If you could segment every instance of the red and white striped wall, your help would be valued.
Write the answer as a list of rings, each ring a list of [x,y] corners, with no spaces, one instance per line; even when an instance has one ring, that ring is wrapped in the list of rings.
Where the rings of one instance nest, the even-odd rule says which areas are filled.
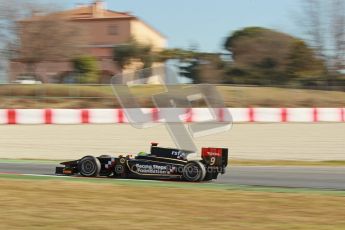
[[[177,122],[181,120],[185,122],[200,122],[212,120],[216,120],[220,122],[224,121],[228,121],[232,118],[226,116],[225,110],[229,110],[232,116],[233,122],[345,122],[345,108],[230,108],[216,109],[216,113],[212,114],[207,108],[178,109],[181,115],[178,119],[174,118],[163,119],[166,114],[171,114],[171,108],[161,109],[142,108],[142,112],[147,115],[145,121],[152,122]],[[126,112],[122,109],[0,109],[0,124],[105,124],[128,123]]]

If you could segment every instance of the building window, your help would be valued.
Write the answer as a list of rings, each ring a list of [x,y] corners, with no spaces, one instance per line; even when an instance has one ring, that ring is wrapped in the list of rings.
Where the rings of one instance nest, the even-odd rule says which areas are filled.
[[[117,35],[118,33],[118,26],[114,25],[110,25],[108,28],[108,34],[111,35]]]

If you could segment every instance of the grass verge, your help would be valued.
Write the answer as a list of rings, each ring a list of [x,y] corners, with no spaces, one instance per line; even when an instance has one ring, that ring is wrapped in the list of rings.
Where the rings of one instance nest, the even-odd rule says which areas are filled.
[[[276,229],[280,230],[291,229],[345,229],[345,222],[343,215],[345,211],[345,196],[335,194],[301,193],[288,192],[282,193],[271,191],[249,190],[240,188],[226,189],[215,189],[199,186],[175,187],[171,185],[182,183],[163,183],[131,182],[112,180],[64,180],[43,177],[39,180],[34,180],[29,177],[6,178],[0,175],[0,214],[1,218],[0,229],[14,229],[18,228],[33,229],[59,229],[68,227],[68,229],[113,229],[117,227],[123,229],[225,229]],[[90,183],[95,181],[103,181],[100,183]]]

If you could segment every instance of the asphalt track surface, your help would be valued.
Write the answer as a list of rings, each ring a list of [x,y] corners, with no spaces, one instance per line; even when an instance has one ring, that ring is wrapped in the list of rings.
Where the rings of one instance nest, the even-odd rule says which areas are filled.
[[[260,186],[296,188],[309,188],[324,189],[345,190],[345,167],[305,166],[230,166],[227,170],[226,174],[220,176],[217,181],[211,183]],[[32,174],[45,175],[54,175],[54,172],[56,164],[40,163],[0,163],[0,173]]]

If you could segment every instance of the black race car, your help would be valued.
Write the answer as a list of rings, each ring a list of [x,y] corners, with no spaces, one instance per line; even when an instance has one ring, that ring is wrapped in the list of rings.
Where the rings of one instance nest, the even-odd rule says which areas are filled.
[[[78,160],[63,162],[60,164],[64,166],[56,167],[56,175],[79,175],[87,177],[99,177],[97,176],[120,178],[147,179],[162,179],[181,180],[193,182],[206,181],[216,179],[220,173],[224,175],[228,160],[228,149],[224,148],[202,148],[201,153],[201,159],[190,159],[194,154],[191,152],[178,149],[158,147],[158,143],[152,143],[150,153],[146,153],[142,152],[133,157],[129,155],[125,156],[113,157],[107,155],[103,155],[98,157],[90,156],[86,156]]]

